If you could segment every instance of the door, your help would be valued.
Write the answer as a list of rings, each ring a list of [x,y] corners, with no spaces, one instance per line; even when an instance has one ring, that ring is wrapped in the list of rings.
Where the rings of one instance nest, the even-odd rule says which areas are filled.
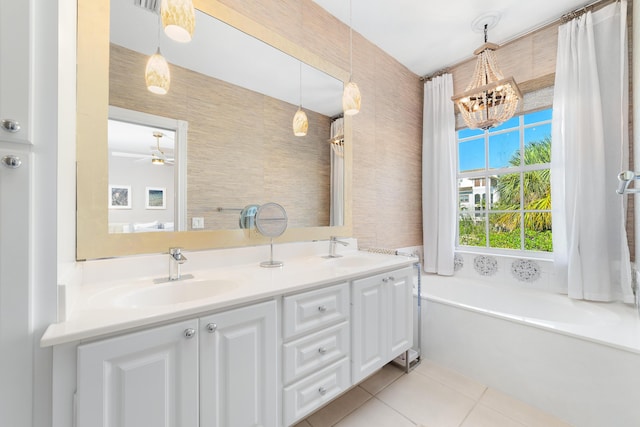
[[[412,304],[413,298],[413,280],[412,269],[405,269],[394,272],[387,277],[389,312],[389,358],[394,359],[412,346],[413,340],[413,308]]]
[[[276,301],[269,301],[263,303],[232,310],[201,318],[200,323],[201,336],[200,359],[201,382],[200,387],[200,427],[275,427],[277,423],[277,374],[278,368],[276,358],[277,341],[276,330]]]
[[[77,397],[77,427],[129,427],[152,426],[175,427],[198,427],[198,352],[197,319],[169,325],[78,346]]]
[[[382,281],[383,276],[380,275],[353,281],[352,306],[352,379],[354,384],[358,382],[382,367],[387,361],[387,328],[386,319],[387,315],[386,292],[386,283]]]

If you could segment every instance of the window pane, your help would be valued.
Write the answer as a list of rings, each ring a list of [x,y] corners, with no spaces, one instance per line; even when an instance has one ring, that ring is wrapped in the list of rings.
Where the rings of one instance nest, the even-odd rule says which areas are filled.
[[[497,168],[514,167],[520,165],[519,138],[519,131],[514,131],[496,135],[491,135],[489,138],[489,168]]]
[[[545,109],[547,110],[536,111],[538,112],[531,113],[524,115],[524,125],[535,123],[542,121],[552,120],[552,109]]]
[[[493,200],[492,209],[495,210],[516,210],[521,209],[520,202],[520,173],[513,173],[509,174],[504,174],[493,177],[492,182],[491,192]]]
[[[471,129],[468,128],[458,131],[458,140],[463,139],[474,136],[479,136],[483,135],[484,131],[481,129]]]
[[[490,134],[491,133],[496,132],[507,129],[514,128],[519,126],[519,116],[515,116],[503,123],[497,127],[489,129]]]
[[[525,158],[525,164],[529,165],[531,164],[550,163],[551,157],[551,124],[545,124],[531,127],[524,130]]]
[[[543,169],[524,173],[524,180],[523,184],[524,190],[524,209],[529,210],[551,210],[550,169]],[[549,228],[550,226],[550,217],[549,219]]]
[[[460,213],[458,225],[459,244],[467,246],[486,247],[486,236],[485,219],[487,217],[483,214],[477,214],[469,212]]]
[[[489,247],[496,248],[521,249],[521,244],[520,225],[521,213],[519,212],[510,213],[490,214],[489,219],[490,224],[489,239]]]
[[[486,209],[486,185],[484,177],[478,177],[474,178],[462,178],[458,180],[459,208],[460,212],[469,211],[480,211]]]
[[[550,223],[551,213],[545,212],[538,213],[525,213],[525,249],[549,252],[553,252],[552,239],[552,231]],[[549,228],[540,227],[541,224],[549,223]]]
[[[484,169],[485,167],[485,148],[484,137],[481,138],[459,143],[459,150],[458,154],[459,164],[459,170],[460,172]]]

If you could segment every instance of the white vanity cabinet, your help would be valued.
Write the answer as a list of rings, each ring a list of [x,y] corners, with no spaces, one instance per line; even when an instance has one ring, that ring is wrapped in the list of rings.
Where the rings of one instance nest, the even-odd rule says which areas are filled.
[[[31,46],[33,25],[30,21],[32,14],[32,0],[0,0],[0,141],[26,143],[30,142],[29,127],[30,114],[31,56]]]
[[[205,427],[251,427],[255,426],[268,427],[277,427],[277,368],[276,304],[274,300],[200,318],[200,426]]]
[[[412,268],[406,268],[353,281],[352,288],[352,378],[354,383],[359,382],[411,347],[413,339],[412,326]]]
[[[77,355],[77,427],[119,426],[124,427],[154,426],[181,427],[198,426],[198,320],[189,320],[173,324],[133,333],[78,346]]]
[[[350,316],[349,283],[340,284],[283,297],[283,345],[282,349],[283,395],[283,425],[289,426],[329,401],[349,388],[351,384],[349,357],[350,353]]]
[[[255,427],[277,427],[277,370],[276,301],[269,301],[226,311],[198,318],[77,346],[77,427],[129,427],[152,426],[179,427]]]

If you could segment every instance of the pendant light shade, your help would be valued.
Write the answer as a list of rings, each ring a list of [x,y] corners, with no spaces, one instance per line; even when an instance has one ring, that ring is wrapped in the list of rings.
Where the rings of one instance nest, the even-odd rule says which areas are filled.
[[[342,99],[343,109],[343,113],[346,115],[355,115],[360,111],[361,105],[361,93],[356,83],[352,81],[353,67],[353,52],[352,21],[352,4],[350,0],[349,5],[349,78],[349,82],[344,86]]]
[[[308,119],[306,114],[300,106],[293,118],[293,131],[295,136],[306,136],[308,129]]]
[[[184,43],[191,41],[195,26],[195,11],[192,0],[162,0],[161,7],[161,14],[162,24],[166,35],[173,40]]]
[[[349,115],[353,115],[357,114],[360,110],[361,104],[361,96],[359,88],[355,82],[350,81],[345,85],[342,98],[343,110],[344,114]]]
[[[159,47],[157,52],[151,56],[148,60],[145,71],[145,78],[147,89],[153,93],[163,95],[168,92],[170,84],[170,73],[167,61],[165,59],[161,54]]]

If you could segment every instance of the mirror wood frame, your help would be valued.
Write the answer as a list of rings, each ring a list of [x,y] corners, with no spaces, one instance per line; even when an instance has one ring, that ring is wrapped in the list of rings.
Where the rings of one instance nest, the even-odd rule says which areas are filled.
[[[109,0],[78,0],[77,41],[77,114],[76,153],[77,169],[76,260],[105,258],[150,253],[166,253],[170,247],[181,247],[187,250],[198,250],[267,244],[270,240],[251,230],[225,230],[112,234],[108,233],[107,191],[108,187],[107,128],[109,97]],[[349,77],[348,72],[247,17],[215,0],[194,0],[194,6],[201,11],[230,25],[346,83]],[[331,235],[352,236],[352,119],[345,115],[344,183],[344,226],[292,228],[276,239],[277,243],[328,239]]]

